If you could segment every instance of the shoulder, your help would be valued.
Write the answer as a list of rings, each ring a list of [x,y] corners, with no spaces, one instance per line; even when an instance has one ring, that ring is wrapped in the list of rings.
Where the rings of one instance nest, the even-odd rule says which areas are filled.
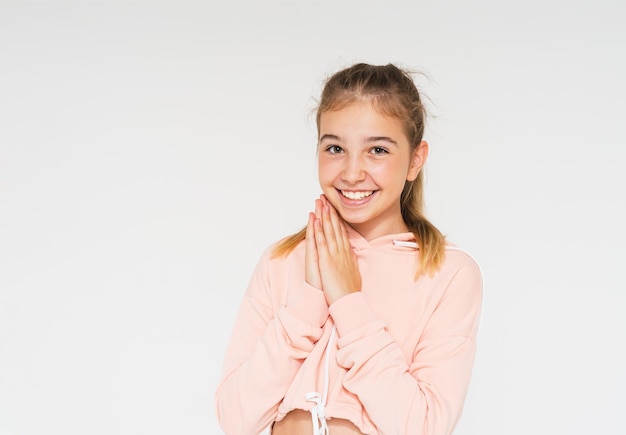
[[[461,247],[453,243],[448,241],[445,246],[445,254],[444,267],[458,268],[461,267],[467,267],[475,269],[482,274],[478,261],[467,251]]]
[[[254,299],[269,301],[274,301],[265,303],[269,306],[274,306],[276,301],[282,300],[282,292],[294,281],[294,277],[298,275],[303,275],[304,265],[304,246],[297,245],[290,252],[283,254],[277,254],[276,247],[280,244],[280,240],[266,246],[263,250],[257,262],[251,277],[246,295]]]
[[[284,239],[280,239],[265,247],[260,258],[258,267],[268,270],[276,269],[280,269],[292,267],[296,264],[303,264],[304,259],[305,245],[304,240],[286,252],[281,252],[280,246]]]
[[[459,286],[478,295],[482,293],[483,283],[483,274],[480,266],[477,260],[467,251],[455,244],[447,242],[445,249],[445,258],[443,263],[439,272],[447,277],[449,285]]]

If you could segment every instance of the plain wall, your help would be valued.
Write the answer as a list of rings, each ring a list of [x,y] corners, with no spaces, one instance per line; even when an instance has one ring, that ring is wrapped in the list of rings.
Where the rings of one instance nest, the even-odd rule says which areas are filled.
[[[416,80],[429,99],[427,186],[428,215],[452,241],[467,249],[481,264],[485,279],[485,298],[476,364],[465,409],[456,434],[625,434],[626,345],[625,214],[625,7],[617,2],[499,1],[480,0],[471,2],[192,2],[0,2],[0,435],[79,434],[218,434],[213,398],[235,313],[255,263],[269,243],[302,227],[317,195],[314,118],[310,115],[325,76],[354,62],[393,63],[427,73]]]

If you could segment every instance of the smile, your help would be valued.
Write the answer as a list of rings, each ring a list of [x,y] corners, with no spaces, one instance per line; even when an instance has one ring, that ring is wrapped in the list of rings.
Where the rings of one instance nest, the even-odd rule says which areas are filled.
[[[345,197],[351,200],[357,200],[355,201],[361,200],[368,197],[374,193],[374,191],[350,191],[340,190],[341,194]]]

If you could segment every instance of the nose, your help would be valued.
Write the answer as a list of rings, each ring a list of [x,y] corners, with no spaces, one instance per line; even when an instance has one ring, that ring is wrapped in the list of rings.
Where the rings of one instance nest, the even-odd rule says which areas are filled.
[[[342,179],[347,182],[351,184],[356,183],[365,179],[365,170],[364,163],[360,157],[361,156],[353,155],[346,159],[346,160],[344,169],[342,173]]]

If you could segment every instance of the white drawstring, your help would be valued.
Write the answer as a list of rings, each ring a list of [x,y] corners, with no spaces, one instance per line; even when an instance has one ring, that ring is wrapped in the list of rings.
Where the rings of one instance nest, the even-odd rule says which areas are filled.
[[[327,400],[329,385],[330,346],[334,342],[336,331],[334,325],[325,351],[324,370],[324,392],[322,396],[317,392],[310,392],[306,394],[306,400],[313,402],[316,404],[310,411],[314,430],[313,435],[329,435],[329,430],[327,425],[325,407]]]
[[[405,241],[397,240],[393,240],[393,244],[396,246],[412,248],[417,249],[419,249],[419,247],[416,242]]]
[[[313,435],[329,435],[329,431],[327,426],[325,412],[325,408],[320,395],[316,392],[306,393],[306,400],[309,401],[315,402],[316,404],[310,411],[312,419],[313,429]]]

